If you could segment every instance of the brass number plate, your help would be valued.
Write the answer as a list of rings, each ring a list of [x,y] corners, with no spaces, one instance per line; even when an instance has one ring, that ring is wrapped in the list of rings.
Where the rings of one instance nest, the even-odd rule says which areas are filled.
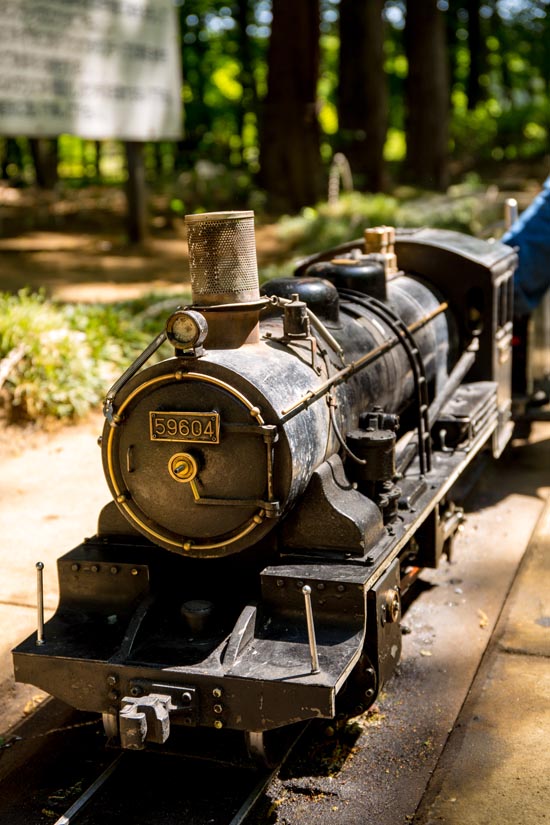
[[[160,440],[182,442],[219,443],[220,417],[218,413],[166,412],[150,411],[150,440]]]

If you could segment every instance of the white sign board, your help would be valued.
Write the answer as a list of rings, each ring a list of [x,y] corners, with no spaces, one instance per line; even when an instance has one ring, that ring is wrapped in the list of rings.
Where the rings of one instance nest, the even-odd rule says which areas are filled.
[[[178,139],[181,135],[181,76],[176,11],[172,0],[0,0],[0,135],[43,137],[67,133],[90,139],[114,138],[140,141],[162,139]]]

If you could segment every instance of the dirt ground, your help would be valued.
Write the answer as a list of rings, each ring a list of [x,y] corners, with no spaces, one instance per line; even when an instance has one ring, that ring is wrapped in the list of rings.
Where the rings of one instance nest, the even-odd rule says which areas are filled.
[[[16,291],[24,287],[35,289],[43,288],[49,296],[64,301],[110,301],[130,299],[151,292],[176,292],[189,283],[184,218],[168,216],[163,204],[153,200],[149,241],[142,246],[129,246],[125,239],[125,199],[122,191],[89,187],[86,191],[65,191],[62,196],[30,189],[7,188],[0,180],[0,291]],[[288,255],[272,224],[256,226],[256,241],[259,266],[275,262]]]
[[[171,212],[169,195],[155,194],[150,197],[150,239],[143,246],[129,246],[126,241],[126,199],[122,188],[91,186],[76,190],[66,185],[49,192],[30,187],[13,187],[0,180],[0,291],[14,292],[24,287],[44,290],[50,296],[63,301],[111,301],[135,298],[148,292],[177,293],[189,282],[184,217]],[[509,164],[494,181],[494,170],[489,174],[490,186],[503,197],[516,197],[521,211],[533,198],[547,174],[549,158],[542,162],[527,164]],[[256,216],[256,244],[259,268],[290,259],[292,255],[279,234],[275,223]]]

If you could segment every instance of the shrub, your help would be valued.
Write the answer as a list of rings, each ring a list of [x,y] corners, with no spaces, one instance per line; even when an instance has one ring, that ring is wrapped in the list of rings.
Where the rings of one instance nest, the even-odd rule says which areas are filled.
[[[23,290],[15,294],[0,294],[0,359],[4,359],[16,350],[20,355],[3,381],[3,398],[9,419],[44,420],[50,418],[76,418],[82,416],[104,396],[108,387],[151,338],[133,322],[129,305],[61,305],[48,300],[43,294]]]

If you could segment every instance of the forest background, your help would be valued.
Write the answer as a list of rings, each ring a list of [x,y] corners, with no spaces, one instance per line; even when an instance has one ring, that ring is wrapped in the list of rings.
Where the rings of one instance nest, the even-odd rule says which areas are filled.
[[[547,154],[550,123],[550,17],[546,0],[338,0],[176,0],[180,27],[184,137],[181,141],[146,144],[147,175],[152,185],[171,184],[184,171],[195,175],[179,181],[183,203],[172,208],[190,210],[230,205],[276,206],[276,211],[295,210],[317,203],[326,193],[326,177],[335,153],[342,152],[349,161],[356,190],[382,192],[400,181],[439,190],[470,172],[490,176],[502,162],[538,159]],[[125,154],[118,142],[96,143],[65,135],[50,141],[3,138],[0,143],[1,179],[51,188],[60,180],[75,187],[98,182],[120,186],[125,176]],[[200,176],[218,179],[219,187],[198,196]]]
[[[531,188],[548,173],[550,114],[550,0],[310,0],[175,0],[180,26],[184,128],[181,141],[138,144],[87,141],[67,134],[54,139],[0,138],[0,254],[14,240],[40,231],[95,230],[103,237],[104,248],[126,255],[129,241],[138,241],[151,264],[160,247],[150,245],[157,238],[184,238],[184,213],[241,208],[255,209],[257,225],[269,225],[281,251],[261,269],[264,278],[287,266],[286,258],[357,236],[366,224],[439,225],[481,235],[494,234],[502,217],[502,192]],[[0,386],[9,418],[38,419],[82,415],[104,390],[107,373],[119,370],[151,334],[151,312],[142,317],[151,300],[107,306],[60,305],[43,292],[16,290],[11,283],[1,299],[0,344]],[[128,188],[128,169],[137,153],[145,186]],[[44,331],[30,341],[29,329]]]

